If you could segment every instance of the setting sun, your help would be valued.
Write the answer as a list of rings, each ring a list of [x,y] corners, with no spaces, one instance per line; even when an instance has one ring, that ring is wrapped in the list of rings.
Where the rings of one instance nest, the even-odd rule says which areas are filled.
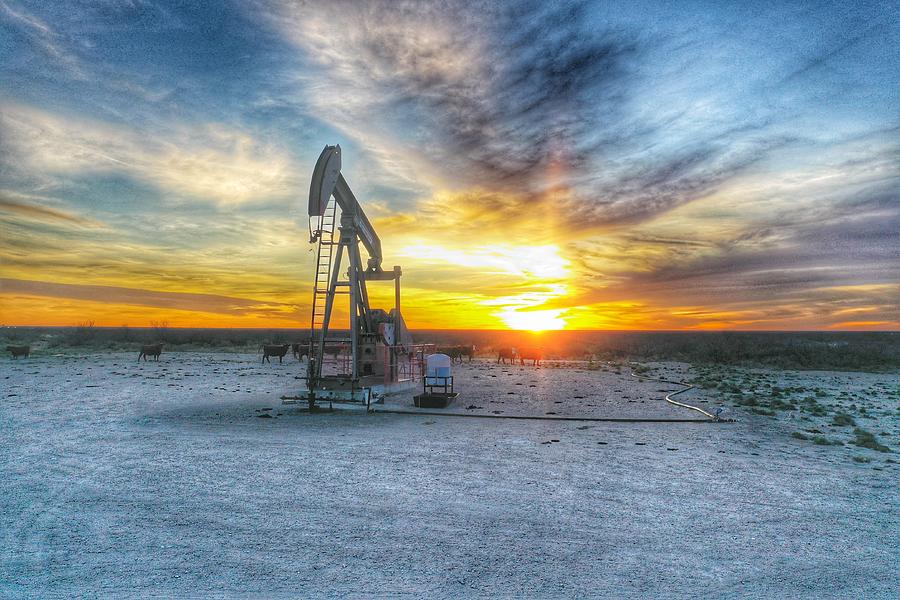
[[[529,311],[521,311],[510,308],[496,314],[505,322],[509,329],[518,330],[523,330],[535,332],[555,330],[563,330],[567,324],[562,316],[563,309],[556,309]]]

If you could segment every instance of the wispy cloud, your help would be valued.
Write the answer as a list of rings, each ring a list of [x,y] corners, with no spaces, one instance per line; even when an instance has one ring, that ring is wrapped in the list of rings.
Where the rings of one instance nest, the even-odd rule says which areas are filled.
[[[290,156],[281,148],[255,139],[245,132],[216,123],[191,126],[175,123],[166,131],[149,132],[118,127],[86,119],[59,115],[20,105],[0,105],[0,131],[5,147],[0,156],[7,171],[80,177],[92,173],[121,173],[155,185],[167,192],[225,203],[238,203],[284,197],[295,192],[299,185]]]
[[[16,216],[46,222],[62,223],[94,228],[103,228],[104,224],[92,219],[84,217],[69,211],[43,205],[39,202],[47,200],[42,198],[37,200],[30,196],[6,190],[0,190],[0,213],[5,213]]]
[[[5,19],[17,25],[31,43],[50,58],[53,62],[61,67],[71,77],[78,79],[85,79],[86,77],[83,65],[75,53],[68,49],[62,35],[41,19],[22,8],[14,5],[5,0],[0,0],[0,17]]]

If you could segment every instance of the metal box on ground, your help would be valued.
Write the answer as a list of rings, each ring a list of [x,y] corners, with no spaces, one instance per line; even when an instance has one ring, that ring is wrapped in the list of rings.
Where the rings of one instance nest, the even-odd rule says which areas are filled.
[[[431,354],[426,359],[426,373],[423,379],[423,393],[414,397],[414,405],[418,408],[446,408],[459,394],[453,390],[452,362],[449,356],[442,354]]]

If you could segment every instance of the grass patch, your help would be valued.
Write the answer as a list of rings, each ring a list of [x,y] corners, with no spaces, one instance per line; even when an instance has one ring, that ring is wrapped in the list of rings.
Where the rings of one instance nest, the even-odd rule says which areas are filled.
[[[833,445],[844,445],[840,441],[832,440],[824,436],[819,435],[812,438],[814,444],[819,445],[826,445],[824,446]]]
[[[794,404],[778,399],[773,399],[769,404],[770,407],[775,410],[794,410],[797,408]]]
[[[822,435],[815,435],[811,437],[804,433],[795,431],[791,435],[792,438],[803,440],[811,440],[814,444],[826,446],[837,445],[843,445],[843,443],[839,441],[830,439]]]
[[[832,425],[837,426],[851,426],[856,425],[856,423],[852,416],[845,413],[839,413],[834,416],[832,421]]]
[[[815,416],[827,416],[827,408],[817,402],[815,398],[811,397],[807,397],[801,400],[801,409]]]
[[[853,433],[857,436],[851,443],[857,446],[874,450],[881,452],[891,452],[890,448],[878,442],[874,435],[872,433],[860,428],[855,428]]]
[[[726,381],[719,384],[718,389],[725,393],[738,394],[742,392],[741,388],[731,382]]]

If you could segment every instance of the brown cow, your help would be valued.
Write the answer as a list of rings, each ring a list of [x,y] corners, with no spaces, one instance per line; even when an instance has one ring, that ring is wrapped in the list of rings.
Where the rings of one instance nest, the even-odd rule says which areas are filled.
[[[515,361],[518,355],[515,348],[502,348],[498,350],[498,358],[497,362],[505,364],[508,359],[512,365]]]
[[[17,359],[20,356],[24,356],[24,358],[28,358],[30,353],[30,346],[26,345],[22,346],[16,346],[10,345],[6,346],[6,350],[11,353],[13,359]]]
[[[542,350],[538,348],[526,348],[521,351],[519,355],[520,365],[524,365],[526,360],[532,360],[532,366],[539,366],[543,358]]]
[[[291,344],[282,344],[278,345],[263,345],[263,357],[261,362],[270,362],[269,357],[272,356],[278,356],[280,364],[283,362],[283,358],[291,347]]]
[[[157,362],[160,356],[163,349],[164,343],[156,343],[158,344],[142,345],[141,350],[138,361],[140,361],[142,357],[146,363],[148,356],[153,356]]]

